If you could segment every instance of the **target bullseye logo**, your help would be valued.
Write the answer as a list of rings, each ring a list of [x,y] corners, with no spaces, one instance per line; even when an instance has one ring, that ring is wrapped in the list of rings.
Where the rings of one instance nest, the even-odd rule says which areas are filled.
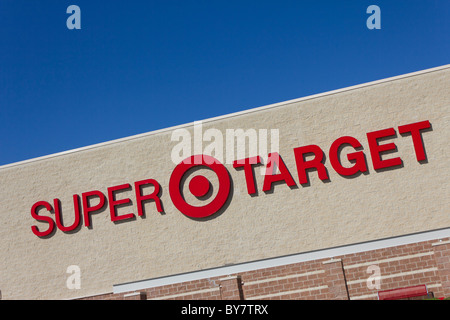
[[[195,196],[199,198],[200,198],[204,196],[209,192],[210,188],[210,184],[208,179],[203,176],[196,176],[190,181],[189,188],[190,192]]]
[[[213,157],[205,155],[195,155],[187,158],[175,167],[170,178],[169,189],[171,199],[176,208],[185,215],[194,218],[203,218],[212,215],[221,209],[228,199],[230,193],[231,183],[229,173],[223,164]],[[185,175],[191,168],[205,167],[210,169],[217,175],[219,183],[219,188],[217,194],[213,200],[207,204],[202,206],[194,206],[186,202],[182,194],[181,185],[182,180]],[[211,188],[209,180],[205,176],[198,175],[191,179],[189,186],[189,190],[195,197],[200,198],[208,194]]]

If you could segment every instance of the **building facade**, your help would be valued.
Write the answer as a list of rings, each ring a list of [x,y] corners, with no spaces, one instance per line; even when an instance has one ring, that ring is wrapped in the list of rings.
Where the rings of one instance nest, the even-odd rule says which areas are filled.
[[[171,128],[7,165],[0,167],[1,190],[0,195],[2,223],[0,227],[0,291],[3,299],[243,299],[415,299],[450,296],[450,175],[448,142],[450,138],[450,65],[435,68]]]

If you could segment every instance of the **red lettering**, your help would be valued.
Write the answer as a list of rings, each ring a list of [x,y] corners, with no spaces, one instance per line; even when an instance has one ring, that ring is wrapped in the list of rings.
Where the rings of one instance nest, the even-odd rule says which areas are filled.
[[[48,223],[49,225],[48,229],[44,231],[40,231],[35,225],[31,227],[32,231],[36,236],[40,237],[44,237],[48,235],[53,232],[55,225],[55,223],[51,217],[37,215],[39,214],[37,212],[40,207],[45,207],[49,212],[53,210],[52,206],[47,202],[45,201],[39,201],[34,204],[31,209],[31,213],[32,217],[38,221],[40,221]]]
[[[308,177],[306,170],[314,168],[317,170],[319,178],[323,181],[329,179],[328,174],[323,162],[324,154],[322,150],[319,146],[315,145],[309,145],[301,147],[294,148],[294,152],[300,184],[306,184],[309,182]],[[304,156],[308,154],[314,154],[314,158],[310,160],[306,161]]]
[[[229,200],[231,184],[229,173],[225,166],[213,157],[205,155],[196,155],[187,158],[175,167],[171,175],[168,187],[170,197],[175,207],[184,214],[192,218],[203,218],[208,217],[223,209]],[[329,148],[329,158],[331,165],[337,173],[343,176],[350,176],[368,171],[367,162],[361,144],[357,139],[350,136],[344,136],[335,140]],[[219,180],[219,188],[217,194],[213,200],[204,206],[193,206],[186,201],[182,194],[182,185],[183,179],[190,169],[196,166],[204,166],[215,172]],[[107,197],[101,192],[97,190],[82,193],[81,200],[85,227],[91,227],[90,214],[100,210],[109,203],[111,222],[135,218],[135,213],[118,215],[117,208],[123,205],[131,205],[131,198],[116,199],[116,193],[125,190],[131,190],[132,186],[128,183],[107,188]],[[48,224],[48,229],[41,230],[36,226],[31,226],[32,232],[39,237],[49,236],[55,229],[55,225],[64,232],[75,230],[80,224],[81,217],[80,198],[76,193],[73,197],[74,209],[74,222],[69,226],[64,226],[60,199],[55,198],[52,205],[45,201],[36,202],[31,209],[31,215],[35,220]],[[325,164],[325,155],[322,149],[316,145],[308,145],[293,149],[300,184],[304,185],[309,183],[308,170],[312,169],[316,170],[320,180],[324,181],[330,179]],[[374,170],[397,166],[403,163],[400,157],[382,159],[384,153],[397,152],[397,147],[393,142],[387,143],[378,140],[396,136],[394,127],[366,133]],[[277,152],[269,153],[262,190],[266,192],[271,190],[276,182],[284,182],[289,188],[297,185],[281,157]],[[134,182],[136,203],[139,217],[144,215],[144,201],[154,201],[158,212],[164,212],[160,196],[161,186],[153,178]],[[425,147],[422,138],[423,130],[431,128],[431,123],[427,120],[397,127],[401,135],[411,134],[417,161],[426,161]],[[257,193],[254,166],[261,164],[262,160],[260,156],[256,156],[234,161],[232,166],[236,169],[243,168],[248,194],[253,195]],[[191,180],[189,187],[190,192],[197,197],[202,197],[207,194],[211,184],[208,179],[200,175]],[[341,162],[340,151],[347,146],[351,147],[355,150],[346,154],[348,161],[353,164],[349,167],[344,167]],[[52,214],[54,209],[56,224],[51,216],[39,215],[39,211],[42,207]],[[153,186],[153,191],[148,194],[144,194],[144,186]],[[98,203],[94,205],[89,204],[93,198],[97,198]]]
[[[263,187],[263,191],[268,191],[272,189],[272,183],[280,181],[285,181],[288,186],[295,186],[296,184],[291,175],[289,171],[278,153],[270,153],[268,156],[268,163],[266,169],[265,177]],[[279,174],[274,174],[275,168],[278,168],[280,172]]]
[[[238,168],[243,167],[245,176],[248,194],[252,195],[256,193],[255,179],[254,175],[253,166],[261,163],[261,157],[259,156],[255,156],[257,157],[253,157],[247,158],[243,160],[238,160],[234,161],[233,166],[234,168]]]
[[[91,224],[90,219],[90,213],[102,209],[105,203],[106,198],[102,192],[95,190],[93,191],[87,192],[82,194],[83,210],[85,225],[86,227],[90,227]],[[89,198],[91,198],[92,197],[98,197],[100,201],[97,205],[91,207],[89,203]]]
[[[377,139],[388,137],[395,136],[396,132],[392,127],[387,129],[381,130],[367,133],[368,142],[369,146],[374,169],[377,170],[389,167],[397,166],[402,164],[402,160],[398,157],[389,159],[382,160],[380,153],[387,151],[396,150],[396,146],[394,143],[390,143],[379,145]]]
[[[74,221],[72,225],[68,227],[63,226],[61,211],[61,204],[59,199],[54,199],[55,217],[57,227],[64,232],[72,231],[73,230],[79,226],[80,220],[81,212],[80,214],[79,196],[75,194],[74,196],[73,194],[74,211],[74,215],[75,215]]]
[[[122,190],[126,190],[131,188],[130,184],[126,183],[128,184],[124,184],[108,188],[108,198],[110,211],[111,221],[115,222],[116,221],[124,220],[133,218],[135,217],[133,213],[130,213],[123,215],[118,216],[116,212],[116,206],[126,204],[131,202],[130,198],[126,198],[118,200],[115,199],[114,192]]]
[[[427,129],[431,127],[430,122],[428,120],[406,125],[399,126],[399,133],[402,134],[411,133],[412,138],[417,160],[418,162],[426,160],[425,150],[420,130]]]
[[[344,136],[334,141],[330,148],[329,155],[330,162],[335,171],[339,174],[346,176],[350,176],[355,174],[358,172],[367,172],[367,165],[364,154],[362,151],[355,152],[347,154],[347,157],[350,162],[354,161],[355,163],[352,167],[348,168],[342,166],[339,159],[339,150],[343,145],[348,144],[354,148],[358,148],[362,147],[359,141],[352,137],[348,136]]]
[[[144,213],[143,208],[143,201],[150,200],[156,201],[155,202],[158,212],[163,212],[161,201],[159,197],[160,187],[159,183],[155,180],[151,179],[146,179],[148,180],[144,180],[136,182],[135,183],[135,189],[138,212],[138,216],[143,216]],[[153,185],[154,189],[152,193],[147,195],[142,195],[141,186],[145,186],[143,185]]]

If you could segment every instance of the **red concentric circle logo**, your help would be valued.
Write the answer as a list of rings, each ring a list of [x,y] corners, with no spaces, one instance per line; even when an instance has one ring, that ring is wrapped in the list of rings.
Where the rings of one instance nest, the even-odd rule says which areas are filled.
[[[226,202],[229,196],[231,184],[229,173],[223,164],[213,157],[206,155],[195,155],[185,159],[175,167],[170,178],[169,189],[171,199],[176,208],[185,215],[194,218],[202,218],[210,216],[220,210]],[[217,194],[213,200],[204,206],[194,206],[187,203],[182,194],[181,186],[181,182],[187,171],[193,168],[202,167],[206,167],[214,171],[218,178],[219,182],[219,188]],[[210,191],[210,181],[205,177],[200,175],[193,178],[189,184],[189,191],[198,198],[205,196]]]

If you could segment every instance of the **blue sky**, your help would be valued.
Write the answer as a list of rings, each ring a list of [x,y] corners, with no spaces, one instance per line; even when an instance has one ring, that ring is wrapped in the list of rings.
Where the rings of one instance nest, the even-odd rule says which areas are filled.
[[[450,64],[450,0],[372,0],[318,1],[178,0],[139,1],[59,0],[0,0],[0,165],[11,163],[199,120],[425,69]],[[381,30],[370,30],[366,27],[367,7],[374,4],[381,8]],[[81,30],[68,30],[66,8],[73,3],[81,8]]]

